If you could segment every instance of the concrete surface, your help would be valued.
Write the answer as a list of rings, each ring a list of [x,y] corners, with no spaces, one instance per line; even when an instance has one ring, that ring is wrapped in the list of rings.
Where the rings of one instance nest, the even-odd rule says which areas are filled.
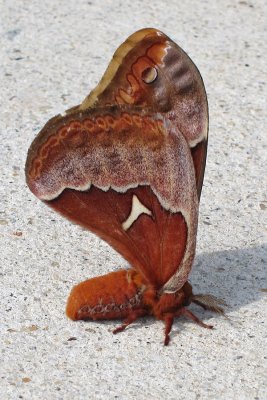
[[[125,1],[45,0],[2,0],[0,4],[1,144],[1,197],[1,326],[0,399],[247,399],[262,400],[267,398],[266,381],[266,250],[264,246],[266,222],[266,71],[266,2],[262,0],[182,1]],[[184,319],[177,320],[172,333],[172,341],[169,347],[163,348],[163,324],[149,318],[145,319],[114,338],[111,332],[117,322],[93,323],[73,323],[64,316],[65,301],[71,288],[77,282],[118,268],[126,264],[114,251],[96,237],[58,216],[35,198],[27,189],[24,179],[24,166],[27,149],[35,135],[50,117],[80,102],[97,83],[117,46],[137,29],[149,26],[156,27],[164,31],[185,49],[197,64],[205,80],[210,106],[210,136],[208,160],[201,207],[197,257],[191,279],[196,292],[211,293],[228,301],[228,320],[192,307],[204,321],[215,325],[214,331],[205,330]]]

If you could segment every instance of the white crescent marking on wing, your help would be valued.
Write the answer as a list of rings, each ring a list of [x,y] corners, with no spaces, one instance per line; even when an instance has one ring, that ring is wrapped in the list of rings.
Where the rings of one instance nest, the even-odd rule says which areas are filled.
[[[125,231],[129,229],[132,225],[138,218],[141,214],[146,214],[151,216],[152,215],[151,211],[142,204],[136,195],[133,195],[132,200],[132,206],[131,211],[128,217],[122,224],[122,226]]]

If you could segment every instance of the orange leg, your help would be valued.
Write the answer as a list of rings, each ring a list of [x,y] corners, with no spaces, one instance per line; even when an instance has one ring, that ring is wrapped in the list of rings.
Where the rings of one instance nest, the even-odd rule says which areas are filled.
[[[113,330],[113,334],[116,334],[123,331],[128,326],[138,319],[138,318],[142,317],[147,314],[145,310],[141,309],[137,310],[133,310],[123,322],[123,324],[115,329]]]
[[[166,346],[168,345],[170,341],[170,337],[169,334],[172,328],[173,323],[174,319],[173,315],[171,314],[169,314],[164,316],[165,328],[165,334],[164,345]]]
[[[204,323],[190,311],[184,307],[172,314],[165,314],[163,320],[165,323],[165,334],[164,345],[166,346],[168,345],[170,341],[170,337],[169,335],[171,331],[174,319],[174,317],[184,316],[192,320],[201,326],[208,329],[212,329],[213,327],[214,326],[210,325]]]
[[[210,325],[204,323],[190,311],[187,309],[183,307],[175,313],[175,316],[180,316],[182,315],[192,320],[201,326],[208,329],[212,329],[213,327],[214,326]]]

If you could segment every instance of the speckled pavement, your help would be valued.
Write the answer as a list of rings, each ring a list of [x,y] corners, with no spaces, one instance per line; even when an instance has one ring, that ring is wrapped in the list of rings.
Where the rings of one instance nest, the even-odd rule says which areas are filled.
[[[169,399],[205,399],[263,400],[267,398],[266,307],[266,163],[266,19],[266,2],[262,0],[182,1],[177,0],[144,2],[139,0],[73,1],[2,0],[0,4],[0,83],[1,87],[0,150],[1,183],[0,188],[1,270],[0,399]],[[200,212],[197,255],[190,279],[196,292],[209,293],[225,299],[228,304],[227,319],[191,306],[201,319],[216,326],[213,331],[206,330],[183,318],[176,320],[169,347],[163,347],[163,323],[147,317],[115,337],[111,332],[117,321],[72,323],[64,314],[66,300],[72,286],[82,280],[126,266],[126,262],[100,239],[65,220],[37,200],[25,186],[24,167],[28,147],[35,136],[49,118],[80,102],[98,82],[116,48],[133,32],[144,27],[155,27],[165,32],[189,54],[200,70],[206,86],[210,109],[210,134],[208,158]]]

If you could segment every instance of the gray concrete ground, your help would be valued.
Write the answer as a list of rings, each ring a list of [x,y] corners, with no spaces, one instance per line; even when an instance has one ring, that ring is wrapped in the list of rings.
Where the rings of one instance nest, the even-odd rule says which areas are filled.
[[[262,400],[267,398],[266,383],[266,249],[264,245],[266,222],[266,46],[266,2],[262,0],[252,1],[213,0],[199,1],[136,1],[34,0],[2,0],[0,4],[1,144],[1,209],[1,326],[0,399],[247,399]],[[200,213],[197,256],[191,280],[197,292],[211,293],[226,300],[229,305],[227,312],[229,320],[191,307],[205,321],[216,326],[211,332],[183,319],[177,320],[172,333],[172,341],[169,347],[163,348],[163,324],[147,317],[116,337],[111,332],[117,322],[73,323],[64,316],[65,301],[72,286],[81,280],[108,272],[127,264],[114,251],[96,237],[63,219],[32,196],[24,182],[24,166],[27,149],[35,135],[50,117],[80,102],[97,83],[117,46],[137,29],[150,26],[159,28],[170,36],[186,50],[199,67],[206,85],[210,108],[210,136],[208,160]]]

